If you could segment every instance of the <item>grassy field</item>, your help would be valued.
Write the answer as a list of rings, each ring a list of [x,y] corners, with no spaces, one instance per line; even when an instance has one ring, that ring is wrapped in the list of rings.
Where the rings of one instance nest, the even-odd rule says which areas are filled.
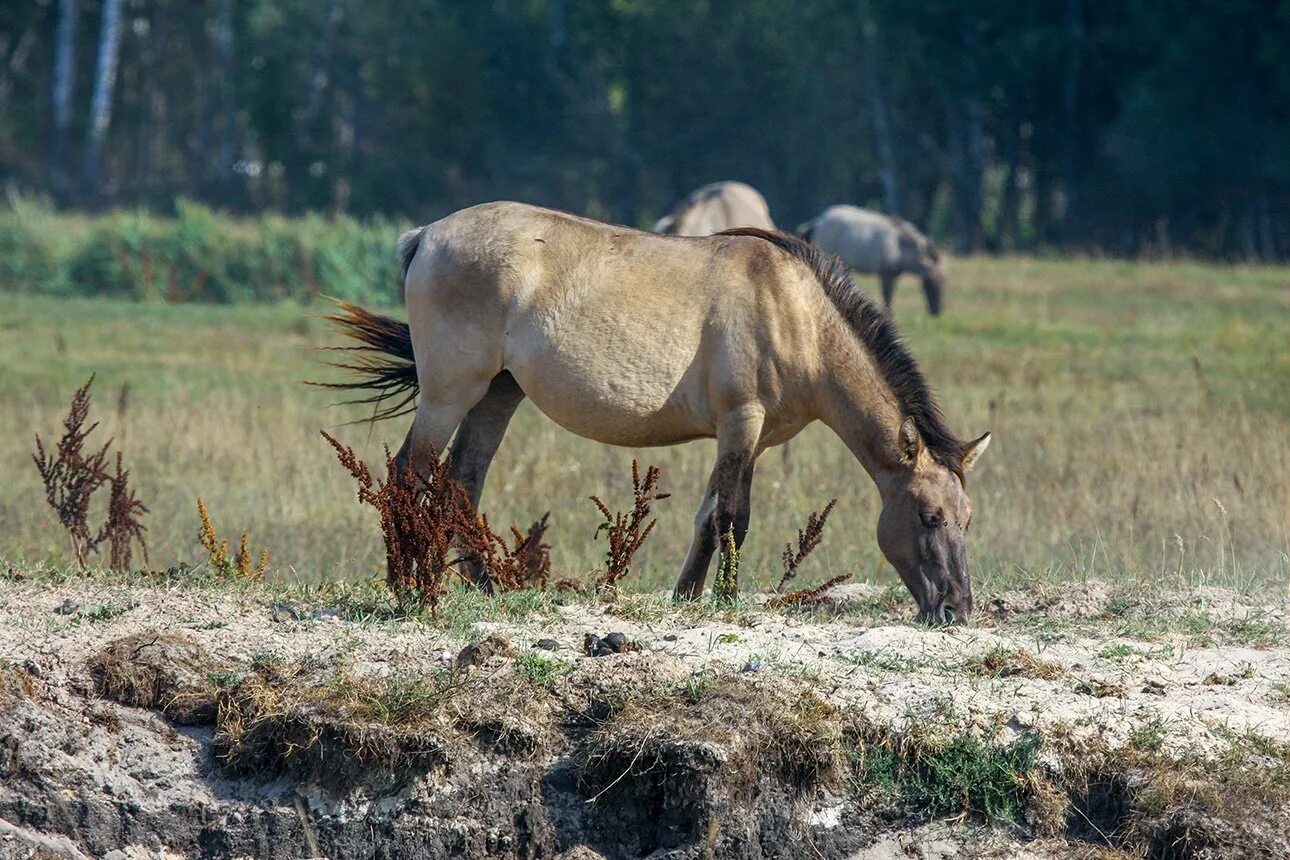
[[[1203,582],[1285,594],[1290,559],[1290,269],[1016,259],[955,260],[944,318],[928,319],[913,281],[901,285],[896,312],[957,430],[966,437],[991,428],[996,439],[970,482],[978,513],[970,547],[977,584],[1088,577],[1189,587]],[[114,437],[148,506],[153,567],[200,560],[195,499],[204,498],[217,528],[232,538],[248,529],[253,549],[268,547],[275,578],[359,580],[383,574],[383,554],[374,517],[354,502],[353,487],[317,430],[327,428],[375,459],[383,442],[398,447],[407,420],[335,428],[363,413],[330,406],[330,393],[298,384],[304,378],[329,378],[316,347],[335,342],[315,305],[173,305],[0,294],[0,557],[63,564],[69,551],[29,458],[35,433],[56,440],[69,394],[93,372],[100,437]],[[526,405],[515,420],[489,479],[483,506],[495,523],[526,522],[550,509],[555,563],[561,574],[577,576],[597,566],[605,546],[592,540],[599,517],[585,496],[595,492],[612,505],[629,505],[631,457],[660,465],[673,498],[659,505],[659,527],[645,549],[637,587],[669,585],[689,541],[692,514],[710,466],[711,442],[637,453],[576,439]],[[744,558],[746,587],[766,587],[778,579],[778,555],[811,510],[839,497],[823,546],[803,572],[804,581],[851,571],[861,580],[895,581],[875,547],[876,492],[837,439],[817,425],[792,442],[788,458],[773,450],[763,458],[754,492],[754,517]]]

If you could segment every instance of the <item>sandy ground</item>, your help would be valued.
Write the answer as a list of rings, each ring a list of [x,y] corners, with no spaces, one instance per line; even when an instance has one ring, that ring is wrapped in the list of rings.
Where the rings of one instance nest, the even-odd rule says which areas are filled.
[[[986,605],[977,626],[930,630],[893,621],[908,608],[898,604],[875,623],[874,603],[883,596],[870,586],[841,587],[826,607],[813,611],[676,612],[650,596],[607,605],[572,602],[519,621],[479,621],[450,630],[414,621],[352,620],[353,614],[301,600],[284,606],[267,590],[0,581],[0,667],[21,667],[47,691],[62,690],[94,700],[86,662],[108,644],[126,635],[151,630],[179,632],[234,664],[303,658],[348,665],[356,674],[404,673],[453,662],[464,645],[495,633],[522,653],[544,638],[559,644],[549,655],[589,671],[639,671],[655,678],[685,679],[730,674],[772,674],[806,679],[840,708],[892,726],[936,713],[968,728],[983,728],[1003,740],[1024,730],[1117,748],[1150,731],[1170,755],[1218,755],[1235,736],[1248,734],[1290,744],[1290,644],[1285,603],[1254,605],[1225,592],[1209,591],[1134,606],[1097,583],[1054,590],[1043,596],[1021,593],[998,595]],[[882,834],[856,858],[981,856],[1018,857],[1076,856],[1062,840],[1023,842],[1009,835],[934,822],[918,829]],[[67,840],[0,819],[0,856],[30,856],[35,839]],[[641,652],[596,659],[583,654],[584,636],[620,631],[640,646]],[[45,849],[57,856],[87,856],[70,843]],[[139,715],[137,727],[161,720]],[[92,721],[92,707],[83,707],[81,720]],[[181,742],[173,755],[190,755]]]

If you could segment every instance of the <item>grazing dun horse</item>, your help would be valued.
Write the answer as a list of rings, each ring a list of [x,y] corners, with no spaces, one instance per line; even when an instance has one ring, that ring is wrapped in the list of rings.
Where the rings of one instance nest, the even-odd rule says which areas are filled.
[[[927,237],[906,221],[849,205],[835,205],[799,227],[797,233],[826,251],[839,257],[854,271],[879,275],[884,302],[890,308],[897,279],[902,272],[912,272],[921,277],[928,308],[932,315],[940,314],[946,278],[940,253]]]
[[[763,196],[749,185],[735,181],[723,181],[709,184],[697,189],[676,205],[672,212],[661,219],[654,225],[653,232],[682,236],[705,236],[735,228],[750,227],[774,230],[775,225],[770,215],[768,205]]]
[[[347,306],[338,321],[369,353],[364,378],[348,385],[376,392],[368,399],[396,398],[378,417],[403,412],[420,391],[414,419],[396,462],[422,470],[452,439],[451,472],[478,505],[485,476],[513,414],[525,396],[559,425],[583,437],[618,446],[662,446],[715,436],[718,456],[697,513],[692,541],[674,590],[678,598],[698,598],[721,535],[732,529],[735,546],[742,545],[748,525],[754,464],[764,448],[783,443],[812,421],[822,420],[840,436],[876,484],[883,505],[877,528],[878,545],[916,598],[922,617],[939,622],[967,617],[972,603],[965,539],[973,515],[963,477],[987,446],[989,433],[965,444],[949,430],[917,365],[888,315],[852,285],[840,261],[796,237],[748,227],[705,238],[680,238],[641,232],[528,205],[500,201],[463,210],[400,238],[409,324]]]

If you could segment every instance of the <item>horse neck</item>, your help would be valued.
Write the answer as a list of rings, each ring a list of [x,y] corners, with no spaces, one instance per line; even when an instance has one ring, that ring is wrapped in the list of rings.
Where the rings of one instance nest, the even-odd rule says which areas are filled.
[[[898,458],[898,433],[903,416],[898,400],[864,348],[852,339],[835,352],[842,359],[834,361],[822,388],[821,420],[839,436],[874,481],[883,497],[895,485],[903,473]]]

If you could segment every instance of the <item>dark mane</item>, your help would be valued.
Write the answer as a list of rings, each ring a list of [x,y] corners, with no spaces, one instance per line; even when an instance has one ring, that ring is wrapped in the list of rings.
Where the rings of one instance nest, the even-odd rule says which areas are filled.
[[[749,236],[768,241],[805,263],[812,271],[825,293],[874,360],[876,367],[895,395],[905,416],[912,418],[929,452],[936,461],[962,476],[962,462],[966,446],[948,427],[927,381],[893,320],[883,308],[853,284],[849,270],[839,258],[800,238],[780,232],[754,228],[735,228],[716,235]]]

